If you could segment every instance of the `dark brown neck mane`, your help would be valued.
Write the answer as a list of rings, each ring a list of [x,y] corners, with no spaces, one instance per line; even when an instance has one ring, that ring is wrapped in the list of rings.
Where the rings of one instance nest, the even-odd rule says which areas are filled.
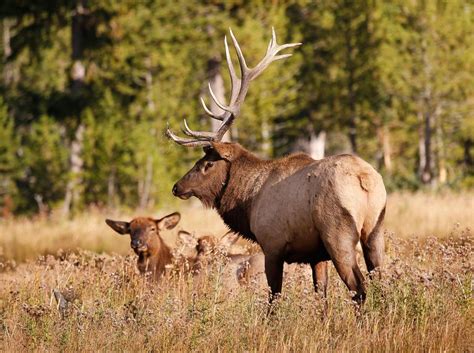
[[[227,179],[219,196],[215,201],[213,206],[218,212],[226,224],[235,232],[239,233],[245,238],[256,242],[255,235],[251,232],[250,225],[250,212],[252,202],[260,190],[271,169],[272,161],[263,160],[257,157],[248,151],[244,150],[234,161],[230,162],[230,168],[228,172]]]

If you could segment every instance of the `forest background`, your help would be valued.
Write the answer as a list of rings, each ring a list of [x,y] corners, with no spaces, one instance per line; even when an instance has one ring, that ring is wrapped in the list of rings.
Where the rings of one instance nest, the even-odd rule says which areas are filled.
[[[119,207],[149,209],[172,205],[171,186],[202,152],[198,149],[186,149],[168,142],[164,134],[167,120],[176,132],[184,117],[195,130],[212,130],[211,123],[198,102],[201,95],[208,103],[207,82],[211,83],[219,97],[228,97],[229,80],[224,57],[223,39],[230,26],[237,36],[250,67],[262,58],[274,26],[279,42],[303,42],[291,58],[273,64],[252,85],[241,115],[232,129],[230,138],[265,158],[274,158],[298,150],[306,151],[316,158],[338,153],[356,153],[376,167],[383,174],[388,190],[465,190],[474,187],[473,143],[474,139],[474,3],[467,1],[362,0],[310,1],[159,1],[64,0],[38,1],[3,0],[0,6],[1,42],[0,55],[0,218],[17,214],[50,214],[53,210],[69,217],[91,207],[114,209]]]

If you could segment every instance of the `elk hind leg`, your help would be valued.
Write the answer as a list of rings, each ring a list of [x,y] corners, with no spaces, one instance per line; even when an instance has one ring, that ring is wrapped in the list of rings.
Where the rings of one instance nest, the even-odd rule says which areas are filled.
[[[375,226],[372,230],[367,237],[361,237],[361,244],[365,261],[370,277],[374,270],[382,266],[383,262],[384,250],[384,239],[383,234],[381,230],[381,226],[384,216],[385,208],[379,216],[379,217]]]
[[[341,223],[339,226],[327,234],[326,248],[330,255],[336,269],[341,278],[350,291],[357,293],[352,298],[357,304],[361,304],[365,301],[366,293],[364,282],[364,278],[357,263],[356,252],[356,246],[358,239],[358,233],[355,227],[350,226],[344,227]]]

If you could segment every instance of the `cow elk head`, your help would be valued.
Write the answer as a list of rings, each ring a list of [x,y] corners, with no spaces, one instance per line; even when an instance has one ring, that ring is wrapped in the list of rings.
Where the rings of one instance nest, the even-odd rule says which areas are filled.
[[[129,222],[121,221],[115,221],[110,219],[106,219],[106,222],[113,230],[122,235],[129,234],[131,241],[131,247],[137,255],[144,253],[152,253],[158,250],[161,242],[160,232],[167,229],[173,229],[178,223],[181,217],[179,213],[176,212],[159,219],[155,219],[147,217],[138,217]]]

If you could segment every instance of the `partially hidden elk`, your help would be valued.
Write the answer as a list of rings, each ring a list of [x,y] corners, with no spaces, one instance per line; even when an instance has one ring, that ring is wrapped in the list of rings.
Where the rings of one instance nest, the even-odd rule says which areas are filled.
[[[219,239],[211,235],[204,235],[196,236],[195,234],[180,230],[178,236],[181,244],[177,251],[184,257],[186,264],[184,268],[191,271],[194,275],[201,276],[205,275],[208,269],[212,269],[212,264],[218,262],[226,268],[222,271],[224,278],[224,284],[228,290],[234,290],[244,286],[249,286],[257,289],[266,288],[266,284],[262,284],[261,276],[264,272],[263,267],[263,253],[248,254],[247,249],[241,246],[235,244],[239,237],[236,233],[229,231]]]
[[[129,234],[131,240],[130,244],[137,257],[137,267],[140,273],[149,275],[155,281],[160,280],[167,270],[173,268],[183,273],[190,273],[194,276],[202,275],[219,254],[223,256],[222,261],[231,263],[226,272],[226,285],[230,288],[236,288],[235,284],[241,283],[238,278],[249,273],[247,262],[251,256],[242,254],[246,251],[240,248],[231,249],[238,238],[237,234],[228,231],[220,240],[209,234],[197,236],[192,233],[182,230],[177,233],[181,243],[178,249],[171,249],[164,241],[160,233],[164,230],[169,230],[174,228],[180,220],[180,214],[176,212],[159,219],[148,217],[136,217],[129,222],[106,219],[106,223],[115,231],[121,235]]]
[[[184,120],[184,133],[189,137],[183,138],[176,135],[168,127],[166,132],[168,137],[178,144],[187,147],[202,147],[205,155],[173,186],[172,193],[182,199],[197,197],[205,206],[214,208],[231,230],[259,244],[263,251],[265,272],[271,292],[270,301],[281,292],[284,263],[303,263],[311,265],[314,288],[325,296],[328,279],[328,260],[332,261],[338,273],[350,291],[356,292],[352,300],[362,304],[366,296],[364,278],[356,259],[356,245],[360,241],[369,273],[383,264],[384,242],[381,226],[385,214],[386,192],[382,178],[372,166],[357,156],[345,154],[315,160],[302,152],[274,160],[263,160],[236,143],[224,143],[220,141],[239,114],[251,81],[258,77],[271,62],[288,57],[292,54],[278,54],[283,49],[297,46],[301,43],[278,45],[274,29],[271,38],[265,57],[253,68],[248,67],[240,47],[231,30],[230,34],[240,66],[240,78],[235,72],[226,37],[224,42],[231,83],[231,94],[229,105],[219,101],[209,86],[211,98],[225,112],[215,115],[201,99],[205,112],[212,118],[222,122],[216,132],[192,131]]]
[[[171,250],[161,237],[159,232],[172,229],[177,225],[181,217],[179,213],[176,212],[159,219],[155,219],[150,217],[138,217],[129,222],[106,219],[106,222],[113,230],[122,235],[129,234],[131,239],[130,246],[138,257],[137,262],[137,267],[141,274],[150,274],[154,280],[159,280],[165,272],[166,268],[173,266],[173,256]]]
[[[221,256],[226,259],[238,259],[245,253],[245,249],[238,249],[237,253],[231,250],[234,244],[238,239],[238,235],[233,232],[228,232],[219,239],[210,234],[199,235],[183,230],[179,230],[178,235],[180,243],[177,253],[182,256],[186,263],[184,268],[196,274],[206,269],[210,263],[215,261],[217,257]]]

